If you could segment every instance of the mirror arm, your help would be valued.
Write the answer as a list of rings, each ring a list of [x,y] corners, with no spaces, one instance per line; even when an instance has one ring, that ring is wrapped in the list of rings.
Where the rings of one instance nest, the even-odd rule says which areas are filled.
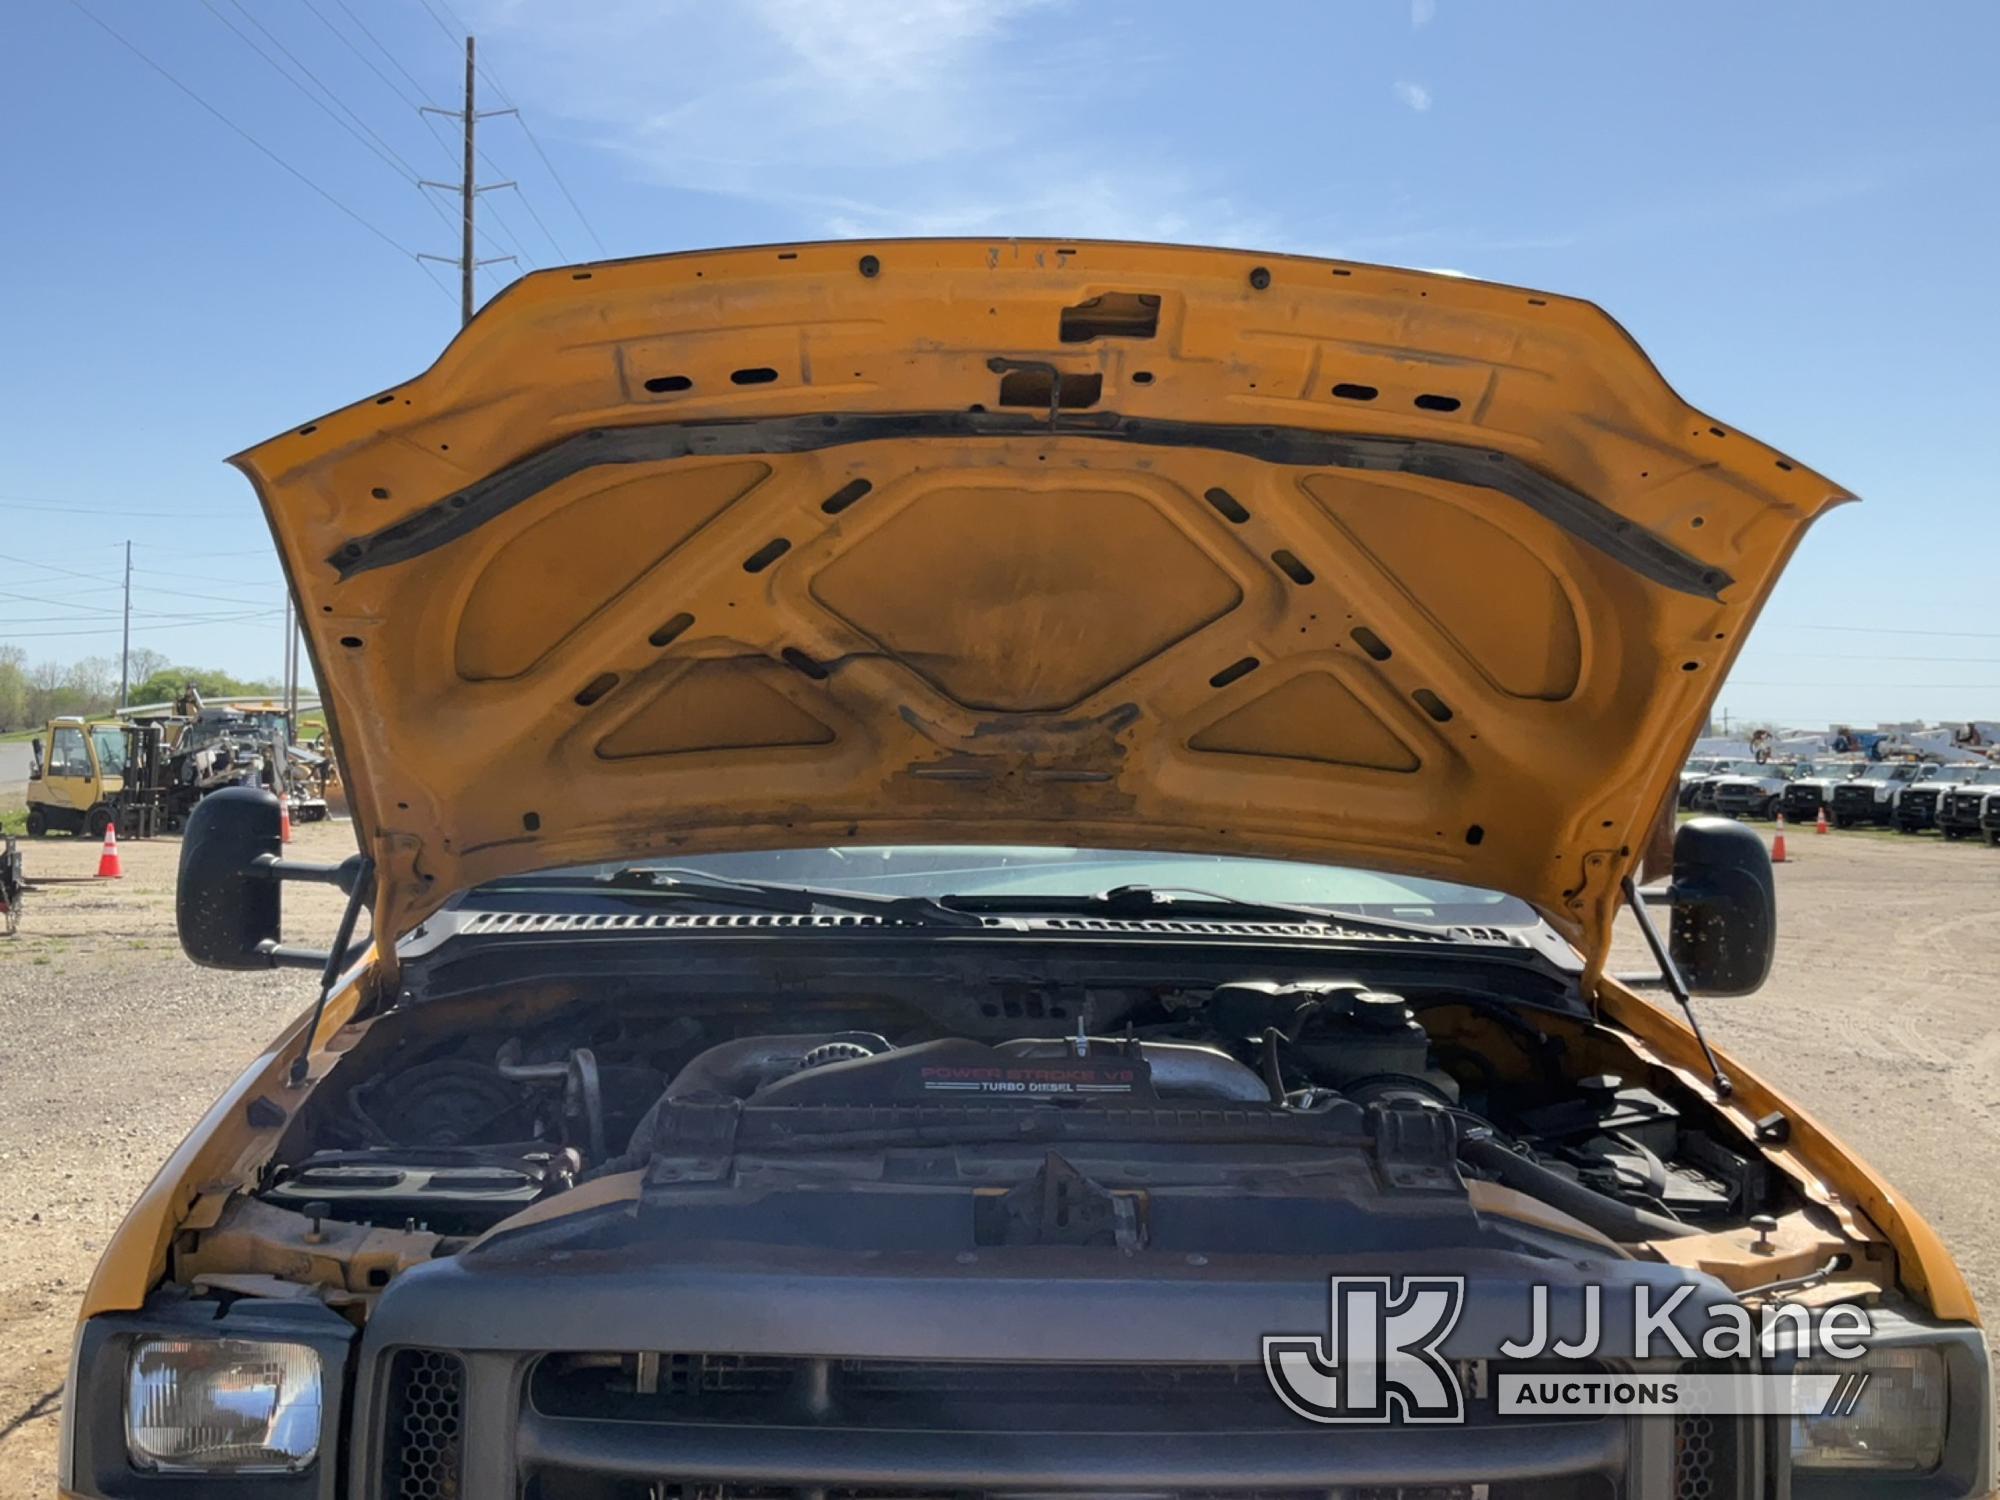
[[[336,865],[327,865],[288,860],[279,855],[261,854],[250,863],[253,873],[268,879],[334,885],[350,896],[363,885],[369,863],[360,855],[354,855]]]
[[[1733,1083],[1722,1069],[1705,1036],[1693,1008],[1691,994],[1684,979],[1646,909],[1647,901],[1632,876],[1627,873],[1622,882],[1626,901],[1660,969],[1661,980],[1683,1011],[1710,1070],[1712,1083],[1719,1097],[1729,1097],[1733,1092]]]
[[[325,953],[319,994],[302,1037],[300,1048],[290,1067],[288,1086],[297,1087],[303,1084],[308,1074],[310,1053],[324,1009],[348,956],[359,914],[369,892],[372,862],[361,856],[356,856],[336,867],[306,867],[351,873],[351,881],[342,883],[336,875],[306,877],[328,879],[330,883],[341,883],[348,892],[348,899],[331,948]]]

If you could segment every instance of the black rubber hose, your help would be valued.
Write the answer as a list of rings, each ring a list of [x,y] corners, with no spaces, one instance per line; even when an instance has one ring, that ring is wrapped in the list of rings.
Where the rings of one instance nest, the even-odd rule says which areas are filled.
[[[1462,1161],[1497,1178],[1502,1184],[1537,1199],[1595,1229],[1617,1242],[1628,1243],[1667,1237],[1687,1237],[1704,1232],[1673,1219],[1612,1199],[1506,1148],[1488,1135],[1461,1139],[1458,1149]]]

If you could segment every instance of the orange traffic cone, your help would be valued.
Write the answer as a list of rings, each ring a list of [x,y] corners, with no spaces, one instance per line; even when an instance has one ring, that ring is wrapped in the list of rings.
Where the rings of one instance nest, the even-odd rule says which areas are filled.
[[[1819,809],[1815,830],[1816,834],[1823,835],[1829,833],[1829,821],[1827,808],[1823,804]]]
[[[281,799],[281,813],[280,822],[281,844],[289,844],[292,840],[292,831],[288,801]]]
[[[1771,849],[1771,859],[1774,864],[1789,862],[1786,844],[1785,819],[1781,811],[1776,818],[1776,830]]]
[[[98,879],[122,879],[122,866],[117,842],[115,822],[106,827],[99,864],[96,874]]]

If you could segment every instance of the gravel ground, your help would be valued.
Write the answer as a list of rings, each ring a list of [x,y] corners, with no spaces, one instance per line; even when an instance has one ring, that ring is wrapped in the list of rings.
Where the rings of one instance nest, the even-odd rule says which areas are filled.
[[[0,942],[0,1162],[13,1161],[17,1189],[0,1214],[0,1496],[50,1497],[56,1420],[75,1306],[98,1252],[127,1205],[210,1100],[312,995],[314,976],[301,970],[232,977],[196,970],[180,956],[173,935],[172,888],[178,841],[126,844],[123,882],[95,882],[96,846],[57,839],[27,846],[30,878],[40,880],[21,936]],[[1784,939],[1773,982],[1756,997],[1698,1003],[1715,1039],[1835,1128],[1928,1215],[1957,1254],[1985,1308],[2000,1309],[2000,1200],[1990,1191],[2000,1130],[2000,1033],[1992,996],[2000,965],[2000,851],[1911,839],[1793,833],[1794,862],[1779,869]],[[304,941],[332,930],[339,898],[329,887],[288,887],[288,935]],[[352,849],[345,823],[302,828],[295,854],[333,860]]]

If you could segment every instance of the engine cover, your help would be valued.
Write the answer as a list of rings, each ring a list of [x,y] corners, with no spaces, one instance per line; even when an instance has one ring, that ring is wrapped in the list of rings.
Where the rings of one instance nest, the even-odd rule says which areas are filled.
[[[1036,1057],[1013,1055],[982,1043],[964,1039],[940,1039],[869,1056],[808,1066],[761,1088],[751,1096],[754,1104],[819,1105],[858,1105],[952,1099],[1035,1102],[1152,1103],[1156,1098],[1148,1063],[1135,1047],[1093,1046],[1084,1056]]]

